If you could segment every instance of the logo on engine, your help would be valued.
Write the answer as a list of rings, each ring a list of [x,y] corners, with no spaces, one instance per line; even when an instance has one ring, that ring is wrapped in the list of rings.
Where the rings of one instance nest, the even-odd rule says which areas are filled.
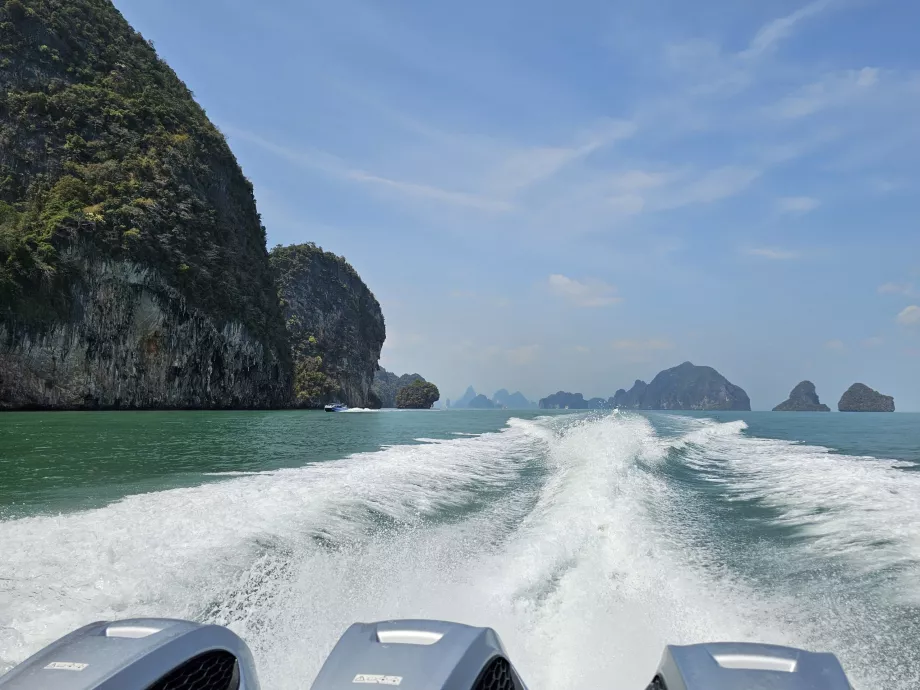
[[[85,669],[88,665],[87,663],[74,662],[54,661],[56,662],[51,662],[43,668],[47,670],[58,670],[81,671]]]
[[[393,676],[370,674],[357,674],[352,681],[353,683],[374,684],[379,684],[396,686],[400,685],[403,678],[400,676]]]

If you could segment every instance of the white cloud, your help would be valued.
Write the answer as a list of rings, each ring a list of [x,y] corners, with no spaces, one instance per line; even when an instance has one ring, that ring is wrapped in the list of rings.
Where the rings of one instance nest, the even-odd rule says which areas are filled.
[[[888,282],[878,287],[876,291],[880,294],[898,294],[911,297],[917,294],[912,284]]]
[[[859,70],[850,70],[829,74],[820,80],[804,87],[796,92],[780,101],[775,108],[776,115],[784,119],[796,119],[808,116],[828,108],[846,105],[863,96],[871,96],[879,80],[879,70],[875,68],[865,67]]]
[[[784,213],[806,213],[815,209],[821,204],[820,200],[811,197],[803,196],[785,197],[778,199],[777,204],[778,209]]]
[[[764,248],[753,248],[745,250],[746,254],[772,260],[795,260],[801,258],[801,254],[795,251],[775,248],[762,247]]]
[[[539,354],[540,346],[536,344],[531,344],[514,348],[507,350],[505,354],[508,360],[512,365],[521,366],[532,363],[536,360]]]
[[[383,177],[359,170],[351,170],[345,175],[349,179],[379,186],[404,195],[429,199],[453,205],[465,206],[487,211],[509,211],[513,206],[508,202],[468,193],[448,190],[433,186],[425,185]]]
[[[846,347],[844,343],[840,340],[836,339],[833,339],[826,342],[824,346],[828,349],[837,351],[844,350]]]
[[[583,282],[573,279],[561,274],[551,274],[548,279],[548,284],[551,291],[556,294],[567,299],[578,307],[604,307],[621,302],[622,298],[618,296],[616,287],[600,280],[588,280]]]
[[[876,347],[880,346],[884,344],[884,339],[879,336],[874,336],[864,340],[862,344],[866,347]]]
[[[904,181],[899,179],[894,179],[878,176],[873,176],[868,181],[868,185],[871,190],[879,194],[887,194],[901,190],[909,185]]]
[[[625,216],[636,215],[640,213],[644,210],[646,203],[641,196],[633,194],[626,194],[613,197],[609,199],[609,204],[612,210],[621,215]]]
[[[909,326],[920,325],[920,306],[914,305],[910,305],[903,309],[896,317],[897,322],[903,325]]]
[[[831,5],[830,0],[816,0],[788,15],[774,20],[763,26],[757,33],[746,50],[741,53],[741,57],[748,58],[758,57],[774,48],[780,41],[791,35],[796,25],[803,20],[818,14]]]
[[[575,345],[573,348],[575,351],[581,354],[585,354],[589,352],[590,352],[590,348],[586,346],[580,345]]]
[[[647,340],[637,339],[626,339],[616,340],[611,344],[615,350],[624,351],[660,351],[674,349],[674,344],[668,340],[657,338],[652,338]]]
[[[684,186],[665,190],[656,204],[659,208],[668,209],[673,209],[692,204],[709,204],[733,196],[743,191],[756,179],[760,176],[761,171],[750,167],[728,165],[708,171]]]
[[[664,173],[634,169],[613,176],[611,183],[617,190],[625,192],[633,192],[662,186],[668,179],[668,175]]]

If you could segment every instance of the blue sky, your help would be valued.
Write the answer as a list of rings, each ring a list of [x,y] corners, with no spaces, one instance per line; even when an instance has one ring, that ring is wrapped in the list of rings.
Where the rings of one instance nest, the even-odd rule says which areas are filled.
[[[388,322],[382,365],[399,373],[416,371],[439,384],[443,397],[458,397],[468,383],[489,394],[502,386],[536,398],[560,389],[604,396],[685,360],[713,366],[750,393],[755,410],[777,405],[800,379],[809,378],[832,408],[847,386],[858,380],[895,397],[899,410],[920,410],[920,43],[920,3],[897,0],[816,0],[812,2],[712,0],[530,0],[439,2],[427,0],[116,0],[116,5],[182,77],[227,137],[254,189],[271,244],[312,241],[349,259],[379,299]]]

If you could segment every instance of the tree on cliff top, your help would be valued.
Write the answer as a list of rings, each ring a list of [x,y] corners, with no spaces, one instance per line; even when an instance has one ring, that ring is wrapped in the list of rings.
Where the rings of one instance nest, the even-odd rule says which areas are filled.
[[[407,409],[430,409],[434,402],[438,400],[440,396],[438,388],[433,383],[422,381],[416,381],[411,384],[399,390],[396,396],[396,403],[398,408]]]

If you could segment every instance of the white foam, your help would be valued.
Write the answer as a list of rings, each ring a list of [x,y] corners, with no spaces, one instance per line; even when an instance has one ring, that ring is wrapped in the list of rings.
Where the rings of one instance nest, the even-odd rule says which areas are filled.
[[[810,547],[826,556],[841,556],[851,560],[850,566],[862,569],[878,569],[920,565],[920,472],[904,472],[913,464],[901,461],[832,453],[828,448],[742,435],[747,426],[743,421],[720,424],[703,421],[703,426],[683,436],[676,444],[699,447],[688,451],[687,461],[698,469],[710,472],[710,481],[723,484],[730,498],[758,502],[777,511],[776,523],[798,528],[809,540]],[[915,586],[906,591],[917,593]]]
[[[511,419],[503,432],[387,448],[338,461],[230,479],[197,487],[132,496],[105,508],[54,517],[34,517],[0,523],[0,541],[4,551],[0,577],[0,659],[15,661],[70,630],[92,620],[151,615],[200,618],[230,625],[244,636],[255,652],[264,687],[283,689],[308,686],[336,639],[352,621],[404,617],[440,617],[497,628],[531,688],[645,687],[666,642],[736,639],[798,644],[810,637],[800,619],[786,616],[789,602],[777,596],[763,597],[689,547],[670,521],[681,514],[684,497],[652,468],[664,457],[664,444],[646,419],[629,413],[604,417],[553,416],[533,420]],[[694,438],[675,441],[689,448],[739,442],[740,426],[713,429],[694,422]],[[703,451],[694,461],[705,466]]]

